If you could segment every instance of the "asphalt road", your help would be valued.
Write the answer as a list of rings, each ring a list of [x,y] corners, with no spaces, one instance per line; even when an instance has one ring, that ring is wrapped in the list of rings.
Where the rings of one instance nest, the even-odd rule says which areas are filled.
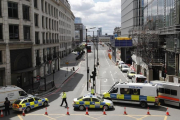
[[[79,64],[79,68],[75,74],[56,90],[44,96],[45,97],[47,97],[50,101],[49,105],[47,108],[48,115],[44,115],[45,113],[45,108],[43,107],[35,109],[34,109],[29,113],[26,114],[26,116],[22,116],[20,112],[15,112],[11,110],[11,115],[7,117],[2,118],[0,119],[7,120],[63,120],[111,120],[109,119],[118,120],[152,120],[150,119],[157,120],[179,120],[180,115],[179,112],[179,108],[171,106],[161,106],[160,107],[152,106],[149,107],[150,111],[149,111],[151,115],[146,115],[147,111],[147,109],[142,108],[138,105],[121,103],[114,103],[115,108],[107,111],[106,112],[107,115],[103,115],[103,111],[100,109],[97,110],[93,109],[89,109],[89,115],[85,115],[85,111],[80,111],[72,107],[72,103],[74,98],[82,96],[88,93],[87,88],[87,78],[86,74],[87,70],[86,65],[86,56],[84,61],[83,59]],[[107,51],[108,47],[107,46],[101,47],[103,46],[99,45],[99,57],[100,63],[98,75],[97,80],[101,83],[99,87],[100,87],[100,92],[102,93],[109,90],[112,85],[117,81],[124,82],[129,81],[126,76],[126,73],[122,73],[116,65],[110,60],[109,60]],[[61,98],[61,94],[64,89],[67,93],[67,100],[69,108],[69,111],[70,115],[66,115],[67,111],[67,109],[63,106],[62,108],[60,105],[62,100]],[[90,71],[92,71],[94,66],[94,55],[93,46],[91,43],[92,49],[92,53],[88,53]],[[171,116],[167,116],[165,115],[167,107],[169,108],[169,112]],[[124,107],[126,107],[126,111],[128,115],[123,115],[124,111]]]

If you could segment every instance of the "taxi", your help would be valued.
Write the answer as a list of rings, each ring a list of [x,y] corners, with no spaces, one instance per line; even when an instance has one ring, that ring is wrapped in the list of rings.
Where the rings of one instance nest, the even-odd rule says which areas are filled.
[[[87,107],[88,108],[105,108],[105,110],[108,110],[110,108],[114,108],[113,102],[109,100],[105,99],[104,99],[101,97],[93,95],[87,94],[89,95],[82,96],[78,98],[74,98],[74,100],[72,104],[74,108],[79,108],[79,110],[83,110]]]
[[[12,106],[13,110],[17,111],[21,111],[25,110],[25,112],[30,112],[30,110],[41,106],[48,106],[48,104],[49,100],[47,98],[33,97],[24,97],[26,98],[19,99],[14,102]]]
[[[136,73],[134,72],[136,71],[130,70],[127,72],[127,77],[130,79],[132,79],[133,75],[134,77]]]

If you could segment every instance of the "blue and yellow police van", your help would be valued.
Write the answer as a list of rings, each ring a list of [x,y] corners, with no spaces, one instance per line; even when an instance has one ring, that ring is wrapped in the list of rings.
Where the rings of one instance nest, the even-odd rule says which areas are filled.
[[[113,101],[114,102],[119,102],[135,104],[140,104],[141,107],[146,107],[148,105],[158,105],[159,102],[158,97],[158,90],[157,85],[154,85],[146,83],[122,83],[116,82],[111,88],[108,92],[103,93],[103,98],[109,99]]]

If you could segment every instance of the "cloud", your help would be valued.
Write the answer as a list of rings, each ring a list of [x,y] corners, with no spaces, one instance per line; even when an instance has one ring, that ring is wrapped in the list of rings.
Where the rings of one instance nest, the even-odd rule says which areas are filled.
[[[72,11],[76,17],[81,17],[84,25],[88,27],[86,28],[93,27],[102,27],[102,31],[104,35],[106,33],[110,34],[113,34],[114,27],[121,26],[121,0],[104,0],[104,2],[96,2],[93,0],[69,0],[71,7]]]

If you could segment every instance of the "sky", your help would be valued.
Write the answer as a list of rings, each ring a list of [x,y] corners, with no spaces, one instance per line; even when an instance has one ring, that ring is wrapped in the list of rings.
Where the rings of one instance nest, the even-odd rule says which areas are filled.
[[[82,19],[82,23],[88,28],[96,27],[97,28],[102,27],[102,33],[104,36],[106,32],[108,35],[112,35],[115,27],[120,27],[121,25],[121,0],[69,0],[70,6],[71,4],[71,9],[75,16],[76,17],[81,17]],[[94,31],[97,31],[97,29],[94,29]],[[95,36],[97,33],[98,32],[95,32]]]

